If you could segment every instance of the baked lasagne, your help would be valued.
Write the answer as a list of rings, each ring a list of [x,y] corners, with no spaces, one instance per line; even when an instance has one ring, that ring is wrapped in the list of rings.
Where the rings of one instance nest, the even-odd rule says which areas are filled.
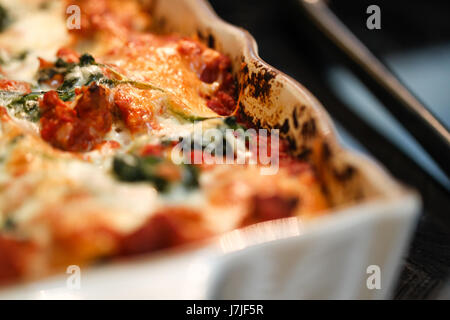
[[[160,34],[153,32],[152,1],[94,0],[59,1],[55,0],[0,0],[0,283],[36,278],[62,270],[73,264],[82,265],[160,250],[203,239],[262,221],[295,216],[306,219],[322,214],[329,205],[312,165],[291,155],[287,141],[277,138],[275,150],[272,132],[263,137],[257,127],[239,111],[240,88],[229,58],[203,42],[194,35],[187,37],[176,34]],[[274,149],[277,153],[276,173],[263,175],[261,170],[271,165],[261,160],[258,155],[265,154],[270,158]],[[80,9],[80,15],[72,17],[66,11],[70,5]],[[224,161],[225,155],[246,161]]]

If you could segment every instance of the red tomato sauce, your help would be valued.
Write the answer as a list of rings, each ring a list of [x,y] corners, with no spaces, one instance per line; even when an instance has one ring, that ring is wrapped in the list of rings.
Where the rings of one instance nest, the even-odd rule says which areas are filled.
[[[31,87],[29,83],[21,81],[17,81],[4,79],[0,79],[0,90],[5,91],[9,91],[16,92],[24,94],[27,94],[31,92]]]
[[[113,119],[111,109],[111,105],[107,96],[107,89],[97,85],[93,85],[89,87],[84,87],[78,91],[79,98],[73,108],[68,103],[61,100],[56,91],[46,92],[40,105],[41,113],[41,137],[55,147],[66,151],[83,152],[90,151],[103,141],[104,136],[108,133],[111,128]]]

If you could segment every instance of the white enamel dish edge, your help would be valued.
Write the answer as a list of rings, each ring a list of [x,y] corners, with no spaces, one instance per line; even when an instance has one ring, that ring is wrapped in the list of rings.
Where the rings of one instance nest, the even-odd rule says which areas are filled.
[[[420,200],[417,194],[398,184],[374,161],[356,153],[348,151],[338,145],[336,134],[329,117],[320,104],[304,87],[280,72],[276,71],[284,85],[279,93],[280,99],[295,99],[308,106],[317,118],[321,132],[336,149],[341,159],[353,164],[378,191],[382,196],[353,205],[333,210],[332,214],[314,220],[305,224],[294,218],[259,224],[244,230],[238,230],[211,240],[203,247],[182,248],[124,262],[81,270],[80,287],[71,287],[66,284],[72,280],[68,274],[53,277],[39,281],[0,289],[0,299],[271,299],[378,299],[389,298],[420,209]],[[158,0],[156,15],[174,28],[189,33],[195,30],[213,30],[216,41],[220,42],[224,52],[232,57],[244,56],[246,61],[252,61],[274,70],[258,58],[256,43],[247,32],[219,20],[205,0]],[[369,289],[367,283],[369,266],[379,266],[381,289]]]

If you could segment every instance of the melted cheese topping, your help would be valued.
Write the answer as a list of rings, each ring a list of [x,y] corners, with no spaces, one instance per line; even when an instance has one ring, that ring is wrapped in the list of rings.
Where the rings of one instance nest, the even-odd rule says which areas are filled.
[[[66,45],[70,40],[66,25],[66,17],[62,14],[64,11],[64,1],[48,1],[48,5],[45,10],[39,8],[44,1],[28,0],[15,1],[1,0],[0,5],[5,8],[13,20],[11,25],[0,35],[0,53],[4,60],[13,60],[9,63],[2,65],[2,70],[9,79],[26,81],[34,84],[36,71],[38,70],[39,64],[38,57],[50,60],[53,60],[58,49]],[[27,53],[24,61],[16,61],[10,58],[22,53]]]
[[[200,80],[198,75],[187,61],[184,61],[183,57],[177,49],[180,42],[177,40],[162,41],[154,36],[144,36],[136,41],[132,41],[120,50],[116,50],[102,59],[106,63],[116,66],[121,69],[128,78],[145,82],[149,82],[160,88],[164,88],[167,92],[153,91],[149,100],[163,100],[169,95],[173,101],[169,102],[180,105],[174,111],[183,114],[190,113],[186,109],[195,108],[195,113],[201,117],[214,117],[218,115],[207,107],[204,97],[212,95],[219,85],[217,82],[208,84]],[[142,100],[144,96],[150,94],[140,92],[136,103],[141,105],[147,102]]]

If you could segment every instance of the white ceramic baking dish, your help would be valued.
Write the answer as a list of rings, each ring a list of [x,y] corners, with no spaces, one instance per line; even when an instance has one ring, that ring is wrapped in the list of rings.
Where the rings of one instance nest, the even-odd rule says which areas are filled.
[[[333,125],[321,104],[300,84],[268,65],[259,58],[255,41],[246,31],[223,22],[214,13],[205,0],[161,0],[155,2],[153,14],[161,31],[174,31],[191,36],[195,34],[210,45],[230,56],[233,62],[233,71],[244,91],[241,107],[245,114],[264,127],[280,129],[283,135],[290,140],[294,153],[313,162],[323,181],[324,187],[335,207],[326,216],[308,221],[292,218],[263,223],[223,235],[204,243],[163,252],[123,262],[81,270],[80,287],[68,286],[73,279],[72,274],[59,275],[45,280],[2,289],[0,299],[44,299],[48,298],[115,299],[206,299],[210,298],[241,299],[375,299],[388,298],[394,285],[399,266],[414,227],[421,203],[417,194],[398,184],[374,161],[340,146]],[[378,280],[380,287],[375,289]]]

